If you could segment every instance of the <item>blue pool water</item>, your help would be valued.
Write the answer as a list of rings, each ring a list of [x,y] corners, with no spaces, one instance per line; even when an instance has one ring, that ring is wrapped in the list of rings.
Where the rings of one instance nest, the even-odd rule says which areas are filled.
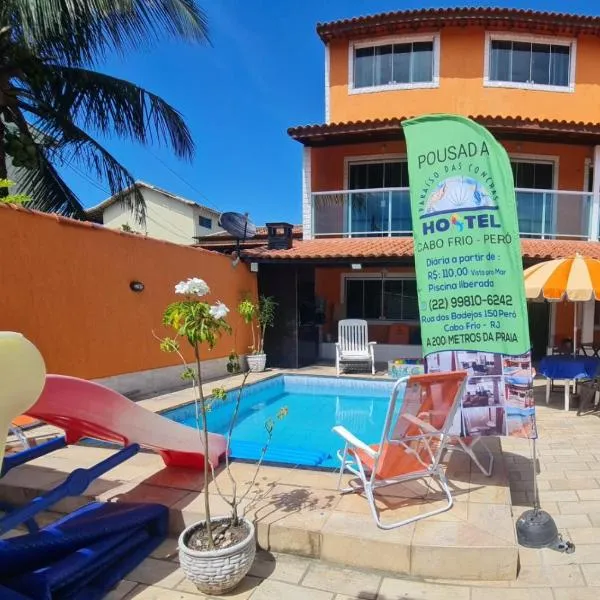
[[[243,392],[237,424],[232,434],[231,453],[234,458],[253,460],[258,459],[267,438],[264,426],[267,419],[272,418],[275,422],[272,441],[264,460],[273,463],[327,468],[340,466],[335,452],[344,445],[342,439],[330,430],[336,425],[343,425],[360,439],[370,444],[379,442],[390,395],[395,381],[285,375],[275,377],[246,387]],[[228,393],[227,401],[216,402],[208,415],[208,427],[210,432],[226,434],[234,406],[237,390]],[[162,414],[168,418],[186,425],[195,427],[195,410],[193,405],[185,405]],[[289,413],[280,422],[276,418],[278,411],[285,406]]]

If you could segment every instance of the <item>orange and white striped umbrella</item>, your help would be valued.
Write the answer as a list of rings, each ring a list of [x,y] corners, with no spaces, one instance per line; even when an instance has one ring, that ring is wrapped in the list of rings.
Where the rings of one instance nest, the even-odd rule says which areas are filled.
[[[587,301],[593,298],[600,301],[600,261],[577,254],[574,258],[566,258],[553,260],[537,264],[524,271],[526,298],[531,299],[546,299],[552,301],[559,301],[566,297],[570,301]]]

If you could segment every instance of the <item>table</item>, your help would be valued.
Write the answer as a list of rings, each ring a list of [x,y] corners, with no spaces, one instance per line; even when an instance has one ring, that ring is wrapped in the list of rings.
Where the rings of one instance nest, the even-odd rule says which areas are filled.
[[[565,410],[569,411],[569,405],[570,387],[579,379],[591,379],[595,377],[600,370],[600,358],[581,356],[554,355],[544,357],[540,363],[539,372],[547,378],[546,385],[546,405],[549,401],[551,380],[565,380],[565,393],[564,398],[565,406]]]

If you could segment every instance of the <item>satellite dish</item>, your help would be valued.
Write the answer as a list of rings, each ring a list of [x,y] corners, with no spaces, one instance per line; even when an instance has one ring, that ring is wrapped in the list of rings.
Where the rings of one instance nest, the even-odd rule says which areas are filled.
[[[218,224],[226,231],[239,241],[242,241],[253,238],[256,234],[256,226],[249,220],[248,215],[234,212],[226,212],[221,214]]]
[[[240,241],[244,241],[253,238],[256,234],[256,226],[249,220],[248,215],[234,212],[224,212],[219,218],[218,224],[237,240],[236,249],[232,254],[233,260],[231,265],[235,268],[240,260]]]

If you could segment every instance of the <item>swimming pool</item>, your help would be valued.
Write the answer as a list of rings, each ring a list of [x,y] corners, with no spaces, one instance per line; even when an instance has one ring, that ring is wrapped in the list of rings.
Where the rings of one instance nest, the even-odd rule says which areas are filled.
[[[273,438],[264,460],[271,463],[327,468],[340,466],[335,452],[344,445],[341,438],[330,430],[336,425],[342,425],[362,440],[370,444],[379,442],[390,395],[395,382],[391,380],[374,380],[311,376],[281,375],[247,386],[243,392],[237,424],[232,434],[231,455],[235,459],[257,460],[266,441],[265,422],[269,417],[275,420]],[[231,390],[225,402],[216,402],[208,415],[208,427],[210,432],[226,434],[238,390]],[[195,427],[195,410],[192,403],[166,412],[162,415],[185,425]],[[288,407],[288,415],[281,421],[276,420],[276,414],[283,407]]]

